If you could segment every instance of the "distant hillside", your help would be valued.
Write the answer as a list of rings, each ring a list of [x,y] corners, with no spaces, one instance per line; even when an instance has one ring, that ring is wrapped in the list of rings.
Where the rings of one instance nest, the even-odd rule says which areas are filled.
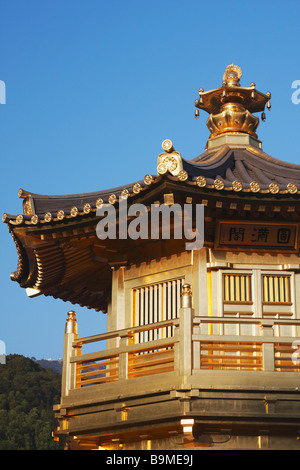
[[[44,368],[35,361],[20,355],[8,355],[6,358],[6,364],[0,364],[0,450],[54,450],[58,449],[58,444],[53,440],[52,435],[56,425],[53,410],[53,405],[60,403],[61,381],[61,374],[49,368]]]
[[[62,373],[62,369],[63,361],[62,359],[55,360],[49,359],[41,359],[37,360],[36,358],[32,357],[31,359],[35,362],[42,366],[44,368],[49,368],[55,371],[55,372]]]

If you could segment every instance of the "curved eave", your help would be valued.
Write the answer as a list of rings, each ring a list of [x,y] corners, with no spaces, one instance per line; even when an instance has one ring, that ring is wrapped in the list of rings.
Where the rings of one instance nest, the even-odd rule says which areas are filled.
[[[146,175],[143,180],[133,183],[103,191],[88,193],[68,195],[41,195],[28,192],[29,191],[19,190],[19,197],[24,198],[23,207],[23,214],[11,215],[13,214],[4,213],[2,218],[3,222],[18,226],[27,225],[34,225],[60,223],[79,218],[84,218],[97,213],[97,208],[101,208],[105,204],[116,204],[120,198],[132,199],[160,180],[161,175]]]
[[[11,274],[11,279],[19,283],[21,287],[26,288],[29,296],[33,297],[41,294],[97,310],[107,311],[111,285],[111,270],[106,260],[98,260],[88,244],[77,248],[66,240],[57,241],[48,239],[42,243],[36,244],[35,236],[20,232],[16,235],[12,229],[12,235],[17,247],[18,259],[18,268],[16,272]]]
[[[12,230],[11,233],[13,240],[15,244],[18,257],[18,263],[17,270],[10,275],[11,279],[14,281],[21,283],[23,279],[27,279],[28,278],[29,270],[29,263],[27,255],[25,250],[22,245],[22,244],[19,239],[14,233]]]
[[[159,176],[153,177],[147,174],[144,180],[121,188],[93,193],[64,196],[42,196],[20,191],[19,196],[33,204],[29,207],[34,209],[35,214],[4,215],[3,220],[8,226],[16,245],[18,257],[18,266],[17,271],[11,274],[11,279],[19,283],[32,297],[42,294],[100,311],[107,312],[111,289],[111,263],[118,263],[122,257],[116,250],[111,250],[109,246],[94,249],[95,229],[97,209],[104,204],[115,204],[122,196],[132,201],[153,184],[163,178]],[[51,205],[56,208],[56,216],[46,217],[36,213],[36,208],[40,211],[41,207],[45,207],[47,216]]]
[[[169,172],[166,173],[166,177],[173,181],[187,185],[205,189],[208,193],[220,195],[231,192],[236,196],[244,194],[260,196],[267,199],[275,196],[278,202],[284,202],[291,197],[298,201],[300,193],[300,185],[297,179],[292,177],[290,181],[285,177],[278,182],[267,177],[262,173],[255,179],[251,177],[250,173],[246,173],[248,181],[243,181],[236,178],[227,161],[224,167],[220,166],[214,169],[210,167],[206,170],[202,167],[198,168],[193,162],[183,161],[183,168],[187,168],[177,175],[173,175]],[[122,191],[128,191],[129,186],[124,186],[116,191],[112,190],[104,193],[97,193],[97,200],[92,201],[90,194],[85,195],[60,198],[56,197],[52,199],[44,197],[43,201],[43,205],[48,203],[45,207],[45,213],[24,214],[12,215],[5,213],[3,216],[3,222],[8,223],[14,226],[32,226],[65,223],[70,220],[83,220],[89,216],[96,215],[97,208],[101,207],[104,204],[117,204],[121,196]],[[135,191],[126,195],[129,199],[139,194],[141,196],[143,191],[147,189],[149,185],[142,186],[141,182],[136,182]],[[207,176],[203,176],[206,174],[211,174],[215,171],[220,169],[220,174],[217,173],[215,177]],[[157,177],[154,177],[152,181],[158,183],[162,178],[162,174]],[[50,213],[51,203],[55,199],[55,208]],[[196,174],[201,173],[196,176],[192,174],[191,167],[195,170]],[[245,167],[241,166],[240,172],[246,172]],[[37,198],[33,199],[36,205]]]

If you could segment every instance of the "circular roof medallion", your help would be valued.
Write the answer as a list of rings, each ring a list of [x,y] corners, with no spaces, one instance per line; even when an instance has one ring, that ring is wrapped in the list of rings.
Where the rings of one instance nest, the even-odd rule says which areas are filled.
[[[196,179],[196,184],[200,187],[205,187],[207,182],[205,177],[203,176],[198,176]]]
[[[108,199],[108,202],[113,205],[116,201],[117,199],[116,195],[115,194],[111,194]]]
[[[287,186],[287,189],[290,194],[294,194],[297,193],[298,189],[297,185],[293,183],[289,183]]]
[[[157,168],[158,174],[162,174],[160,175],[167,173],[168,169],[166,164],[164,163],[160,163]]]
[[[76,217],[78,215],[78,211],[77,207],[73,206],[70,211],[70,215],[73,217]]]
[[[33,216],[32,214],[31,221],[33,224],[37,224],[39,220],[38,216],[34,214]]]
[[[249,186],[251,191],[255,193],[260,191],[260,186],[258,182],[254,181],[252,182],[251,182]]]
[[[162,148],[166,151],[170,151],[172,149],[173,145],[172,141],[169,139],[165,139],[167,140],[164,140],[162,144]]]
[[[153,181],[153,179],[152,175],[148,174],[147,175],[146,174],[144,178],[144,182],[146,185],[150,185]]]
[[[123,199],[127,199],[129,197],[129,193],[128,189],[125,188],[125,190],[124,188],[121,192],[121,198]]]
[[[273,194],[277,194],[279,191],[279,185],[276,183],[270,183],[269,187],[269,191]]]
[[[232,186],[233,190],[237,192],[241,191],[243,186],[242,187],[242,183],[240,181],[236,180],[234,182],[233,180]]]
[[[22,214],[18,214],[16,218],[16,223],[19,224],[23,223],[24,219],[23,215]]]
[[[183,181],[187,180],[188,176],[188,174],[185,170],[181,170],[178,174],[178,176],[177,174],[179,180],[182,181]]]
[[[165,163],[166,164],[168,169],[170,172],[174,171],[177,167],[177,161],[175,157],[173,156],[168,156],[164,158],[163,163]]]
[[[63,219],[65,215],[64,211],[63,210],[59,210],[57,213],[57,217],[59,220],[63,220]]]
[[[214,185],[215,189],[220,190],[222,190],[224,187],[224,183],[221,179],[217,179],[214,181]]]
[[[142,189],[140,184],[139,183],[135,183],[133,186],[133,188],[132,188],[134,193],[137,194],[142,190],[140,189]]]
[[[51,212],[46,212],[44,215],[44,221],[46,222],[50,222],[52,220],[52,216]]]
[[[85,203],[83,206],[83,212],[86,214],[90,213],[91,209],[91,207],[89,203]]]
[[[103,202],[104,202],[102,198],[98,198],[96,201],[96,206],[97,208],[101,208],[103,206]]]

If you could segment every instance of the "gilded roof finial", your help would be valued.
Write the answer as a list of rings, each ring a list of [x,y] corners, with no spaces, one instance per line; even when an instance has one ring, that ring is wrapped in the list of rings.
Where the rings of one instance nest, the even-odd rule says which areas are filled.
[[[224,85],[233,86],[240,86],[239,82],[242,75],[242,70],[239,66],[235,65],[232,63],[226,67],[225,72],[223,76],[223,83]]]
[[[195,115],[197,119],[199,115],[199,109],[208,112],[210,116],[207,121],[207,126],[211,132],[210,139],[217,136],[230,133],[238,134],[247,134],[257,139],[256,130],[259,124],[259,118],[251,113],[262,112],[262,120],[265,120],[265,105],[270,110],[270,93],[264,94],[255,89],[255,84],[251,83],[250,87],[242,87],[240,84],[240,79],[242,75],[242,69],[237,65],[232,63],[226,67],[224,75],[222,86],[219,88],[204,92],[202,88],[199,89],[199,98],[195,103],[196,111]]]

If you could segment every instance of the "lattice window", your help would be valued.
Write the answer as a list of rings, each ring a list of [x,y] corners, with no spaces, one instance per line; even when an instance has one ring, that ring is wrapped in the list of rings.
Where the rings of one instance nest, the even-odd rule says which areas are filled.
[[[132,289],[133,309],[133,325],[136,326],[146,325],[154,323],[177,318],[180,305],[180,296],[183,283],[183,278],[153,284]],[[161,337],[169,337],[173,335],[173,327],[167,327],[163,329],[147,331],[137,335],[136,341],[139,342],[148,341],[158,339]]]
[[[276,303],[285,304],[291,304],[291,277],[288,275],[284,275],[262,274],[262,297],[264,303],[272,304]]]
[[[293,273],[280,271],[268,271],[261,268],[245,271],[221,271],[221,292],[219,298],[222,305],[222,310],[223,316],[282,318],[283,317],[291,317],[295,316],[294,281]],[[237,333],[252,334],[253,327],[241,326],[237,332],[232,327],[225,325],[223,330],[230,334]],[[279,327],[273,329],[277,334],[291,334],[291,326]]]
[[[235,302],[252,302],[252,274],[237,274],[227,273],[223,275],[223,301],[228,303]]]

